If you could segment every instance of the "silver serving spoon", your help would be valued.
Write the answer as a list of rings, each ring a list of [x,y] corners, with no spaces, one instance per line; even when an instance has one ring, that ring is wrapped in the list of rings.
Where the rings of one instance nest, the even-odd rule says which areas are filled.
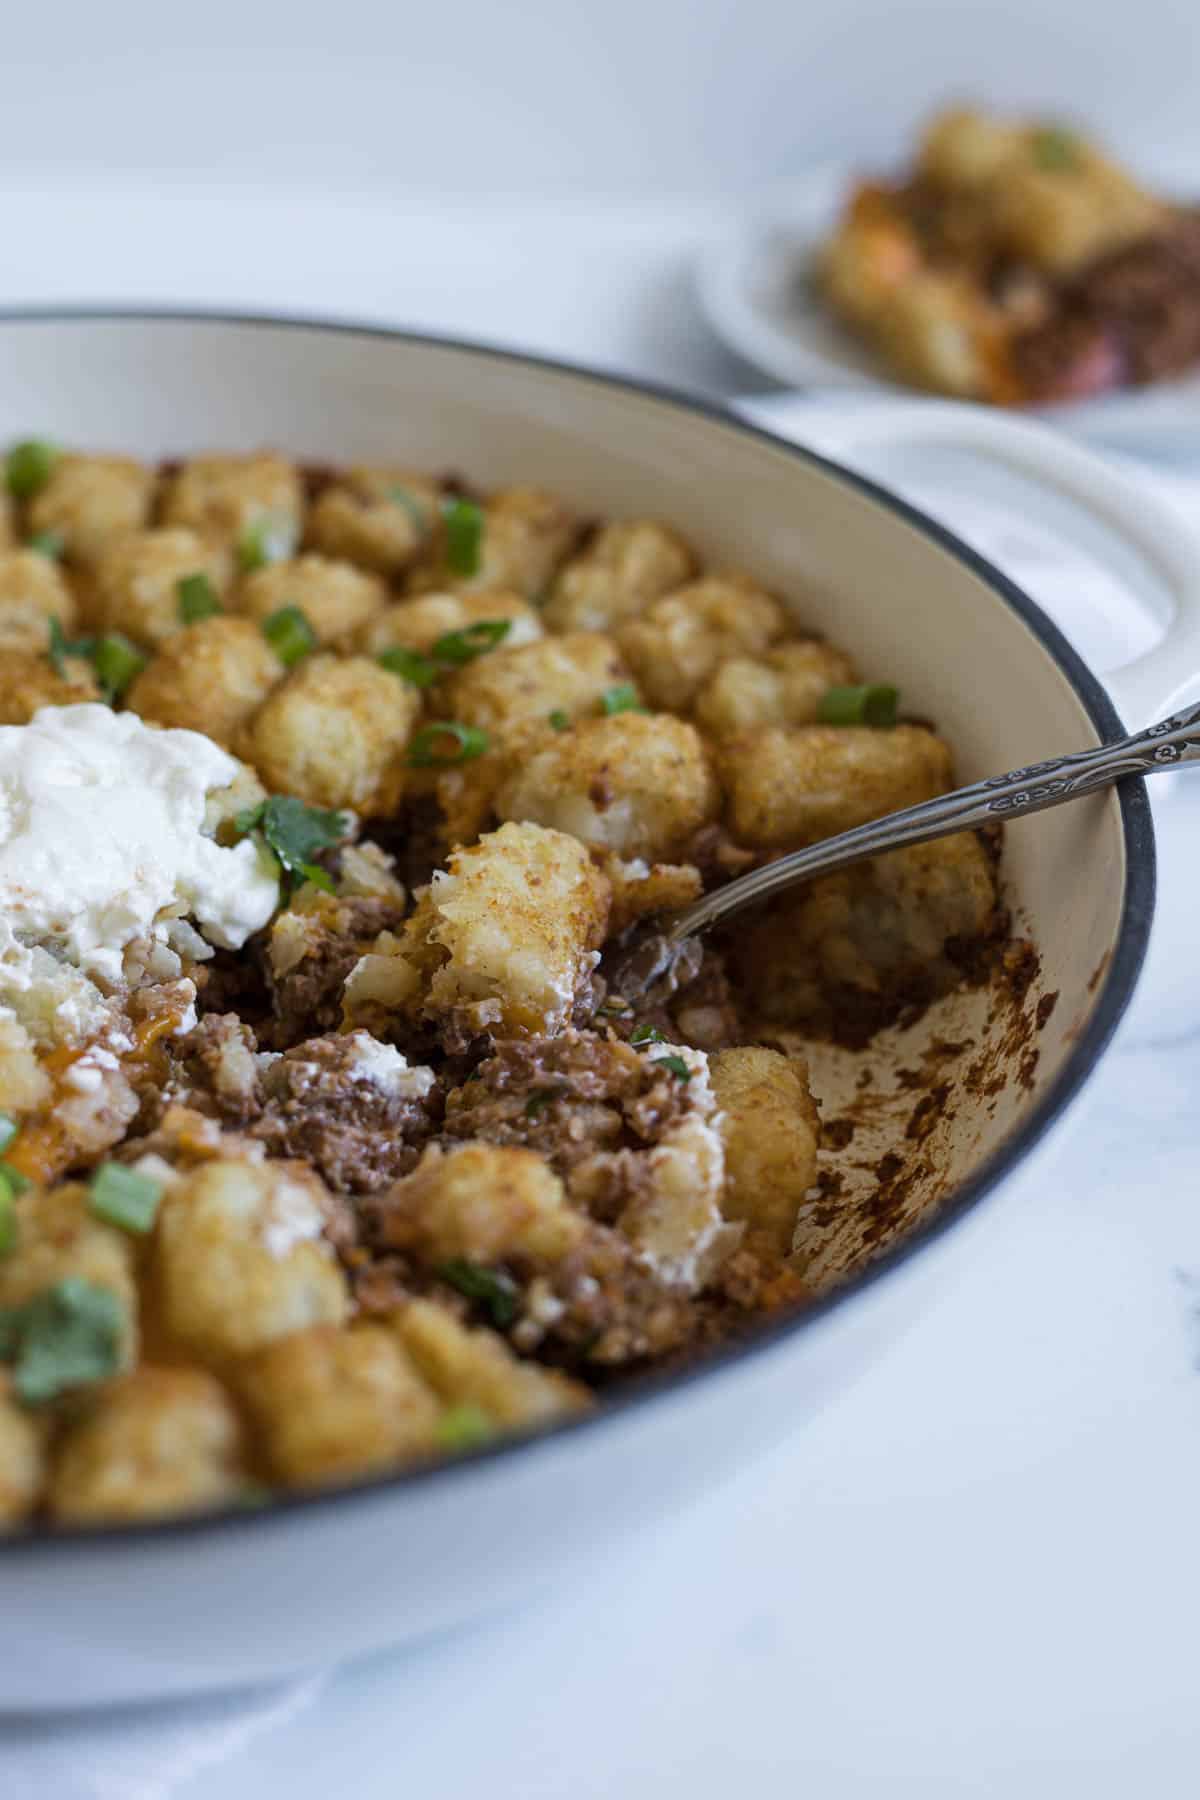
[[[1133,776],[1143,776],[1200,759],[1200,708],[1198,704],[1131,736],[1091,750],[1018,768],[872,821],[758,867],[675,912],[663,914],[641,926],[604,963],[609,991],[631,1003],[644,998],[653,987],[663,999],[694,976],[701,960],[700,934],[784,890],[879,854],[1055,807]]]

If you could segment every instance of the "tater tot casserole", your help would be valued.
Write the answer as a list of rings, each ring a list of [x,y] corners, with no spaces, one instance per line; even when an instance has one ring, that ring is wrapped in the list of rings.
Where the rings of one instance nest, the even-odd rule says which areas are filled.
[[[612,1385],[698,1354],[814,1297],[803,1230],[826,1144],[804,1048],[821,1039],[856,1048],[1011,953],[994,838],[967,833],[815,881],[707,943],[702,957],[631,1004],[606,979],[611,952],[641,923],[762,862],[953,786],[952,749],[870,665],[870,644],[844,648],[804,632],[804,594],[771,594],[741,570],[707,568],[673,522],[584,518],[541,488],[481,492],[460,477],[394,466],[315,468],[269,451],[150,465],[28,440],[8,452],[0,547],[0,1529],[112,1524],[253,1503],[454,1455],[598,1405]]]

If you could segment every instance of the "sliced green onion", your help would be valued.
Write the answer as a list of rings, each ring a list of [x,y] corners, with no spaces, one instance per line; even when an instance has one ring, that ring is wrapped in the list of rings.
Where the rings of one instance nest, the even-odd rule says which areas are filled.
[[[464,665],[497,646],[509,633],[512,623],[510,619],[481,620],[465,628],[444,634],[433,645],[432,653],[435,660],[456,666]]]
[[[97,639],[89,637],[73,641],[67,639],[57,615],[51,615],[48,624],[48,645],[47,654],[55,673],[62,677],[66,677],[65,658],[70,657],[93,658],[96,650]]]
[[[557,732],[563,732],[569,729],[571,722],[567,713],[561,709],[555,709],[548,716],[551,727]]]
[[[665,1034],[658,1028],[651,1024],[643,1024],[636,1027],[630,1036],[630,1043],[635,1046],[651,1043],[662,1043],[668,1041]]]
[[[828,689],[819,703],[818,721],[833,725],[866,725],[878,728],[891,728],[897,723],[898,689],[882,683],[856,686],[835,686]]]
[[[96,641],[91,658],[98,680],[110,700],[118,699],[146,666],[148,659],[130,640],[120,633],[108,633]]]
[[[297,605],[286,605],[273,613],[262,623],[263,635],[283,664],[289,668],[315,650],[317,642],[315,634],[304,612]]]
[[[662,1057],[653,1058],[655,1065],[666,1069],[680,1080],[686,1082],[691,1078],[693,1071],[682,1057],[676,1054],[672,1054]]]
[[[620,684],[605,691],[601,698],[601,708],[604,715],[611,716],[627,712],[646,712],[647,709],[632,684]]]
[[[64,533],[55,529],[47,529],[31,535],[27,543],[27,548],[51,560],[60,560],[65,550],[66,542]]]
[[[162,1194],[162,1184],[137,1170],[114,1162],[107,1162],[98,1169],[89,1183],[89,1206],[92,1213],[106,1222],[138,1235],[145,1235],[153,1226]]]
[[[1033,158],[1038,167],[1048,170],[1060,170],[1074,167],[1078,162],[1081,148],[1079,140],[1075,134],[1061,127],[1054,126],[1037,130],[1031,141]]]
[[[441,1279],[471,1300],[486,1303],[493,1323],[498,1329],[505,1329],[517,1316],[520,1305],[520,1295],[515,1283],[506,1275],[474,1263],[465,1258],[454,1258],[437,1267],[435,1272]]]
[[[16,1136],[20,1128],[17,1120],[7,1113],[0,1113],[0,1153],[6,1150]]]
[[[479,1446],[496,1435],[496,1425],[483,1409],[471,1403],[462,1403],[449,1408],[441,1415],[436,1428],[438,1446],[447,1451],[463,1451]]]
[[[461,577],[471,577],[478,573],[481,560],[481,549],[485,522],[482,509],[473,502],[460,498],[443,501],[442,514],[445,532],[445,561],[451,572]]]
[[[377,660],[383,668],[420,688],[432,686],[439,678],[441,672],[429,658],[421,653],[402,646],[396,646],[379,654]]]
[[[20,442],[9,451],[6,462],[6,481],[10,493],[18,499],[28,499],[42,489],[48,481],[60,454],[56,446],[46,440],[31,439]]]
[[[429,525],[428,509],[407,489],[399,484],[390,488],[388,498],[406,512],[417,534],[422,537],[427,533]]]
[[[422,728],[412,738],[408,752],[408,763],[415,767],[450,767],[478,758],[488,750],[490,741],[486,732],[481,729],[455,721],[438,721]],[[449,750],[439,749],[439,745],[448,737],[454,741],[455,749]]]
[[[243,530],[237,542],[237,558],[242,571],[249,573],[290,557],[295,547],[297,535],[295,521],[284,515],[267,513],[249,523]]]
[[[221,613],[222,607],[209,576],[202,571],[182,577],[177,583],[178,611],[181,622],[185,624],[195,623]]]
[[[53,1399],[67,1390],[102,1381],[114,1373],[119,1363],[123,1312],[117,1296],[108,1289],[78,1277],[66,1277],[21,1306],[0,1309],[0,1358],[13,1366],[13,1387],[20,1401],[32,1406]]]

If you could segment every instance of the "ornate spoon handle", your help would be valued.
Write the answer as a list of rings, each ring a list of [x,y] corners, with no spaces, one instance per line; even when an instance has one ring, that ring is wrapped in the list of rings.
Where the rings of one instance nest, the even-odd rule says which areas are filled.
[[[672,946],[791,886],[885,852],[931,840],[999,820],[1003,821],[1055,807],[1131,776],[1146,775],[1200,759],[1200,708],[1198,704],[1130,737],[1092,750],[1034,764],[972,785],[855,828],[753,870],[689,906],[656,921],[656,929]]]

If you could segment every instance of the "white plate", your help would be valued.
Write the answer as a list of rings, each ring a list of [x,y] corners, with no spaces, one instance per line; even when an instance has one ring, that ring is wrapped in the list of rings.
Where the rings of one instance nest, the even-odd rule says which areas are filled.
[[[791,387],[912,395],[914,390],[889,378],[878,359],[835,321],[812,291],[811,274],[816,249],[831,231],[846,194],[859,172],[844,164],[815,166],[786,187],[777,188],[751,218],[702,253],[697,272],[700,300],[712,327],[727,344],[760,369]],[[1200,420],[1200,371],[1160,385],[1044,409],[1039,416],[1072,433],[1131,449],[1144,447],[1150,454],[1169,453],[1171,443],[1186,436],[1194,448]],[[1173,165],[1157,168],[1147,176],[1155,184],[1184,195],[1200,191],[1200,173]]]

